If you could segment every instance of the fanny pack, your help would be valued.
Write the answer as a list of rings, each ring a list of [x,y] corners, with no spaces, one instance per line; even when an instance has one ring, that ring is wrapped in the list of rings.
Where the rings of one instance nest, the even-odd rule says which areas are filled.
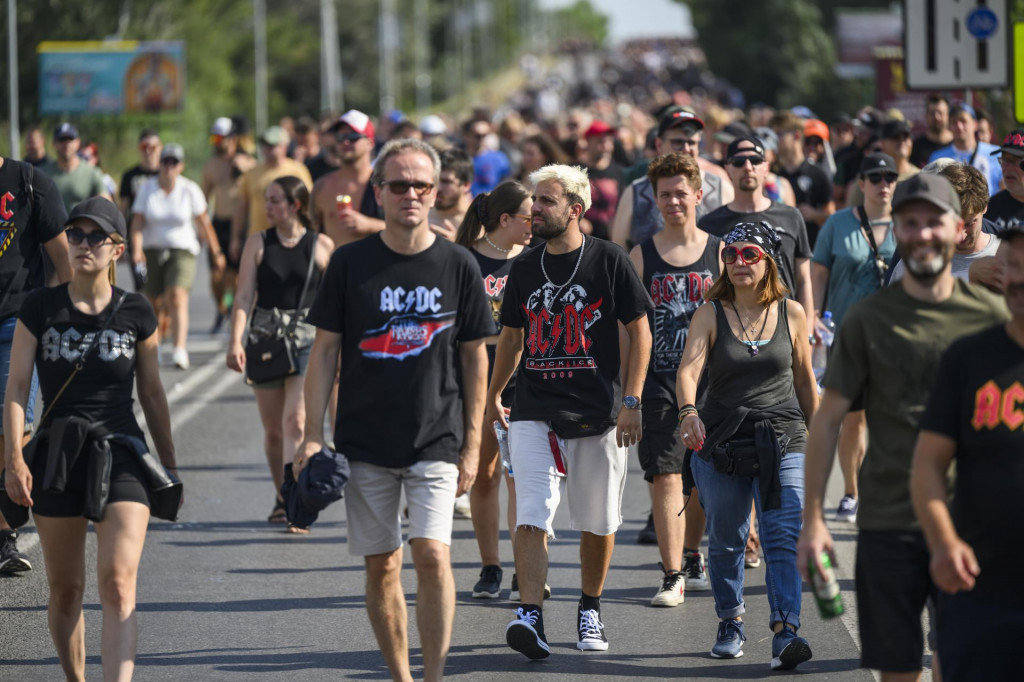
[[[736,477],[755,478],[760,476],[760,465],[754,439],[741,439],[728,441],[717,445],[711,454],[712,466],[716,472]]]
[[[611,426],[605,421],[599,421],[586,423],[579,420],[569,419],[553,419],[549,421],[551,429],[559,437],[565,439],[575,439],[601,435],[608,431]]]

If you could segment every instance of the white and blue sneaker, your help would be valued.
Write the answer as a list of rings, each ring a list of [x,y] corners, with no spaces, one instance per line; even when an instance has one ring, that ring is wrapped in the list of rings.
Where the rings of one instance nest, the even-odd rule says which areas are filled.
[[[742,644],[746,639],[744,632],[744,625],[741,620],[733,618],[720,621],[716,642],[709,654],[714,658],[736,658],[743,657]]]
[[[600,612],[595,609],[583,609],[582,602],[578,607],[578,634],[579,640],[576,647],[580,650],[589,651],[604,651],[608,649],[609,644],[604,632],[604,626],[600,619]]]
[[[858,500],[854,497],[849,495],[844,495],[839,504],[835,518],[836,522],[855,523],[857,519],[857,514],[859,506]]]
[[[515,618],[506,626],[506,641],[511,648],[523,654],[534,661],[550,656],[550,649],[543,631],[543,622],[541,612],[537,607],[526,606],[517,608]]]
[[[772,646],[772,653],[771,670],[791,670],[812,658],[812,653],[808,642],[803,638],[798,636],[795,631],[783,626],[782,630],[774,635]]]

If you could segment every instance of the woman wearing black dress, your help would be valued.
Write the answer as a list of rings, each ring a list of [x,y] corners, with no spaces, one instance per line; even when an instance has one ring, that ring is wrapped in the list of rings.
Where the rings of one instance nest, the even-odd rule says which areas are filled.
[[[157,320],[152,307],[141,294],[125,292],[111,284],[112,265],[125,253],[125,222],[114,204],[103,198],[92,198],[73,208],[66,227],[73,273],[69,284],[33,291],[22,305],[13,341],[11,366],[4,409],[4,425],[8,433],[22,433],[33,365],[37,368],[45,410],[35,440],[23,449],[19,438],[5,441],[6,489],[13,503],[32,508],[42,548],[50,593],[47,622],[67,680],[84,680],[85,646],[82,604],[85,581],[86,529],[92,518],[97,538],[97,580],[102,611],[102,664],[105,680],[129,680],[133,674],[137,635],[135,608],[137,573],[150,516],[151,496],[141,463],[146,441],[133,412],[133,381],[160,461],[173,475],[176,471],[168,405],[158,372]],[[53,466],[48,440],[59,437],[66,453],[76,442],[80,456],[64,455],[65,480],[54,482],[47,469]],[[109,456],[109,492],[104,503],[95,496],[95,461]]]

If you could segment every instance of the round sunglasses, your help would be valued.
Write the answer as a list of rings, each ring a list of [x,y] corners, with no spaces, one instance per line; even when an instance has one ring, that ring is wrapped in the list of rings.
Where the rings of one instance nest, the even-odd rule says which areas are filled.
[[[752,265],[761,261],[766,254],[762,249],[751,244],[740,249],[734,246],[727,246],[722,250],[721,255],[723,263],[728,264],[734,264],[739,259],[745,265]]]

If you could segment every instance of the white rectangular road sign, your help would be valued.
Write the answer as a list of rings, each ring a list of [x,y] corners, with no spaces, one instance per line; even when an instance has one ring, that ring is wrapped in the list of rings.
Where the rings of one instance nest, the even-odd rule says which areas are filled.
[[[972,88],[1004,88],[1009,86],[1007,0],[904,0],[904,21],[905,27],[904,46],[906,79],[909,89]]]

